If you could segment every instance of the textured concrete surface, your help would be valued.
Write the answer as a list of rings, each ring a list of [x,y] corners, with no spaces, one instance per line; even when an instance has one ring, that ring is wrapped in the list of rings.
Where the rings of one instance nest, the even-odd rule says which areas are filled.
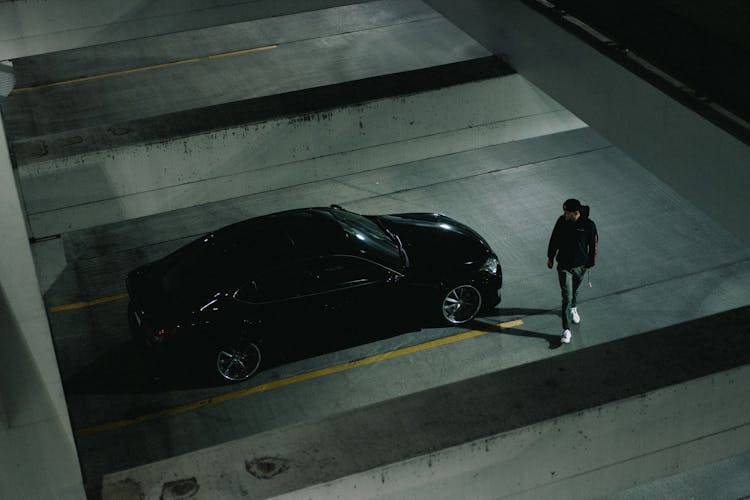
[[[750,476],[747,472],[750,468],[750,454],[746,453],[705,466],[670,476],[657,481],[646,483],[616,493],[612,493],[601,498],[612,500],[667,500],[673,498],[685,498],[708,499],[715,498],[740,499],[747,498],[750,487]]]

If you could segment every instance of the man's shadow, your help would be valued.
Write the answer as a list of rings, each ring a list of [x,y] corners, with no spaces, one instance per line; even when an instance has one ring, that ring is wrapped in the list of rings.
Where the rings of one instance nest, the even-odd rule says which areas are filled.
[[[478,317],[469,324],[475,330],[498,333],[527,338],[537,338],[547,341],[549,349],[556,349],[562,346],[561,337],[557,335],[535,332],[515,327],[502,327],[495,323],[491,323],[484,318],[488,316],[501,316],[505,318],[510,317],[503,322],[511,321],[525,317],[550,314],[557,315],[557,311],[553,309],[513,308],[496,308]]]

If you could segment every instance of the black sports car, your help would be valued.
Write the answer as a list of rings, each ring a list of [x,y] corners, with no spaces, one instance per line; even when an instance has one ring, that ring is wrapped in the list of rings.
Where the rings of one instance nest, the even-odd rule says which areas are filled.
[[[470,322],[480,310],[493,308],[500,300],[502,276],[499,260],[485,240],[469,227],[441,214],[411,213],[388,215],[360,215],[335,205],[329,208],[296,209],[245,220],[201,237],[161,259],[129,272],[126,282],[130,298],[130,326],[136,338],[159,350],[186,343],[199,346],[223,381],[242,381],[257,372],[261,361],[261,347],[268,336],[290,336],[283,342],[296,342],[292,335],[277,327],[291,318],[304,317],[306,322],[339,320],[352,317],[364,322],[379,315],[396,313],[435,319],[449,325]]]

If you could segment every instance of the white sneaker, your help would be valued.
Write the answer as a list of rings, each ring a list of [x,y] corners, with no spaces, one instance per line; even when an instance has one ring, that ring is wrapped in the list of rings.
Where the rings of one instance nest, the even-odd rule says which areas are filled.
[[[571,310],[572,320],[574,324],[579,324],[581,320],[579,315],[577,311],[577,307],[572,307]]]
[[[571,330],[568,329],[564,330],[561,336],[561,342],[564,343],[570,343],[572,334],[571,335]]]

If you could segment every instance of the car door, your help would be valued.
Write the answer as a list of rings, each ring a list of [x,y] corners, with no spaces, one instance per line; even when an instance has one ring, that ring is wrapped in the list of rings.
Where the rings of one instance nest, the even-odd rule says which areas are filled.
[[[305,298],[317,275],[315,269],[311,267],[309,262],[292,262],[284,265],[276,266],[257,273],[255,277],[240,287],[234,295],[234,299],[241,304],[244,318],[251,322],[263,322],[267,324],[279,322],[293,322],[301,316],[306,316],[310,309]]]
[[[399,282],[402,277],[399,273],[367,259],[348,255],[338,255],[321,259],[317,278],[314,282],[315,292],[321,295],[312,301],[326,314],[326,320],[332,324],[346,325],[369,324],[385,315],[391,315],[403,301],[399,294]]]
[[[392,314],[394,302],[398,302],[398,284],[401,274],[366,259],[350,256],[335,255],[305,259],[279,268],[266,271],[240,289],[236,295],[237,300],[245,302],[250,312],[262,310],[267,329],[273,332],[274,341],[286,349],[293,349],[312,355],[344,348],[367,340],[365,331],[377,320],[379,314]]]
[[[333,324],[338,325],[339,339],[338,347],[345,347],[372,342],[413,330],[419,319],[419,314],[413,309],[413,298],[408,295],[410,289],[404,276],[396,271],[366,259],[353,256],[333,258],[328,262],[325,270],[332,285],[327,299],[339,305],[335,312]]]

